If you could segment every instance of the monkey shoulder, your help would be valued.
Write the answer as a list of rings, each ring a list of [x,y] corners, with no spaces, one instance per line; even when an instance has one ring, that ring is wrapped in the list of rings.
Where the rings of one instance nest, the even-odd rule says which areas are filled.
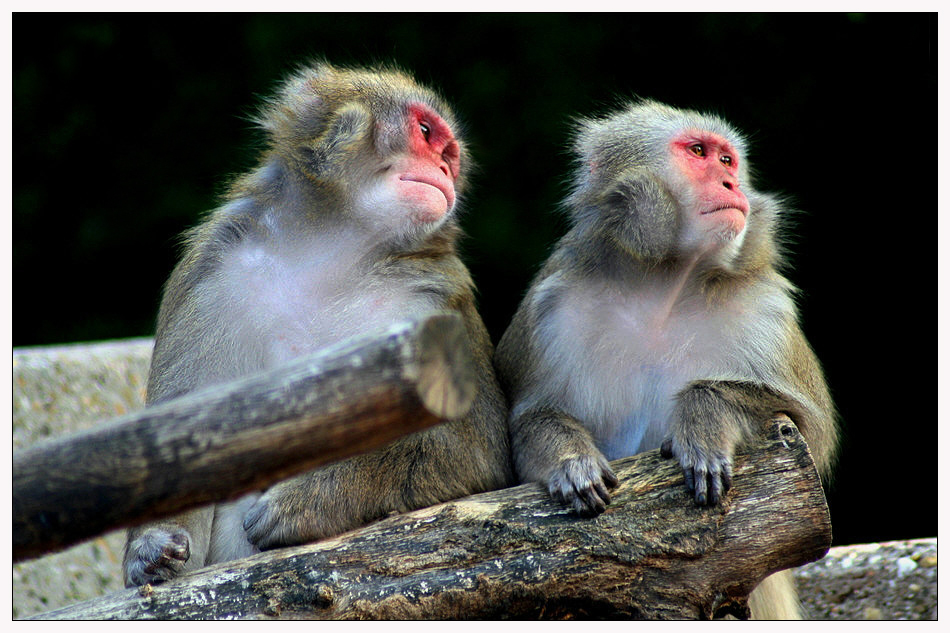
[[[388,285],[405,287],[410,293],[430,297],[438,306],[456,309],[460,306],[474,304],[474,283],[468,270],[454,251],[429,251],[423,249],[385,259],[374,266],[371,273],[386,281]]]

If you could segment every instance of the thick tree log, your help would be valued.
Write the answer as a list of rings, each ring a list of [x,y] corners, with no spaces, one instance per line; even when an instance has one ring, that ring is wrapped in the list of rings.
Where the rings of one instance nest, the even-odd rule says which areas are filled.
[[[197,571],[167,584],[131,589],[35,617],[39,619],[224,618],[412,619],[419,618],[707,618],[728,614],[747,615],[746,595],[769,573],[822,558],[831,543],[830,520],[820,481],[804,440],[789,419],[781,417],[764,425],[760,439],[736,455],[734,485],[718,507],[696,507],[686,492],[680,467],[654,451],[612,463],[621,483],[607,512],[594,519],[583,519],[552,503],[537,485],[530,484],[474,496],[393,517],[323,542],[273,551]]]
[[[31,447],[13,455],[13,560],[31,557],[87,539],[110,529],[130,525],[264,487],[292,475],[387,444],[396,438],[468,412],[476,390],[470,352],[461,318],[452,314],[440,314],[420,321],[401,324],[374,336],[356,339],[293,362],[280,369],[185,396],[118,419],[109,424]]]

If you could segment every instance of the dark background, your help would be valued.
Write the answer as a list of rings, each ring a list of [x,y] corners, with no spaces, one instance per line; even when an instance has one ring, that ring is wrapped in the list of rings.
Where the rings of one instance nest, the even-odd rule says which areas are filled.
[[[313,55],[346,65],[393,60],[446,95],[464,122],[479,171],[465,201],[463,254],[480,288],[480,308],[496,343],[533,275],[566,225],[553,210],[564,193],[570,158],[564,149],[571,115],[603,112],[633,93],[683,106],[720,112],[749,135],[759,188],[786,193],[801,212],[795,222],[791,278],[800,288],[804,330],[824,364],[843,423],[844,441],[838,472],[829,494],[836,544],[937,536],[934,285],[936,256],[936,18],[934,14],[524,15],[51,15],[13,15],[13,342],[19,346],[151,335],[162,285],[177,258],[177,236],[211,208],[229,176],[251,167],[257,135],[246,117],[287,71]],[[905,277],[909,264],[916,272],[916,282]]]

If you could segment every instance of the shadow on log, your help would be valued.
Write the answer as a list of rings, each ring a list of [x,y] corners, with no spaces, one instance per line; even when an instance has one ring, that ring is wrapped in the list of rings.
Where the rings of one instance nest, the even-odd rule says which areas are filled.
[[[454,314],[440,314],[417,321],[403,323],[366,337],[357,338],[292,362],[279,369],[201,391],[145,409],[88,431],[54,439],[13,454],[13,558],[17,561],[70,545],[115,528],[131,525],[262,488],[293,475],[382,446],[405,435],[467,413],[477,389],[462,319]]]
[[[167,584],[127,590],[34,617],[38,619],[175,619],[286,618],[345,619],[535,619],[610,618],[701,619],[728,615],[746,616],[748,592],[768,573],[820,559],[831,544],[830,520],[819,478],[803,438],[788,417],[780,416],[763,425],[760,437],[735,456],[734,485],[718,508],[696,507],[685,490],[682,473],[675,461],[662,459],[656,450],[611,464],[622,482],[605,514],[593,519],[583,519],[554,504],[533,484],[482,494],[393,517],[320,543],[268,552],[199,570]]]

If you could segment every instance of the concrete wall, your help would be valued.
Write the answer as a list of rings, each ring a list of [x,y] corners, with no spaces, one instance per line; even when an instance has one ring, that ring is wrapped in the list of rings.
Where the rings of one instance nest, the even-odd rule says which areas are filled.
[[[13,355],[13,446],[15,451],[47,438],[81,430],[141,408],[143,404],[152,342],[150,338],[55,347],[15,349]],[[123,529],[63,551],[13,566],[13,618],[23,617],[98,596],[122,588],[120,565],[125,538]]]

